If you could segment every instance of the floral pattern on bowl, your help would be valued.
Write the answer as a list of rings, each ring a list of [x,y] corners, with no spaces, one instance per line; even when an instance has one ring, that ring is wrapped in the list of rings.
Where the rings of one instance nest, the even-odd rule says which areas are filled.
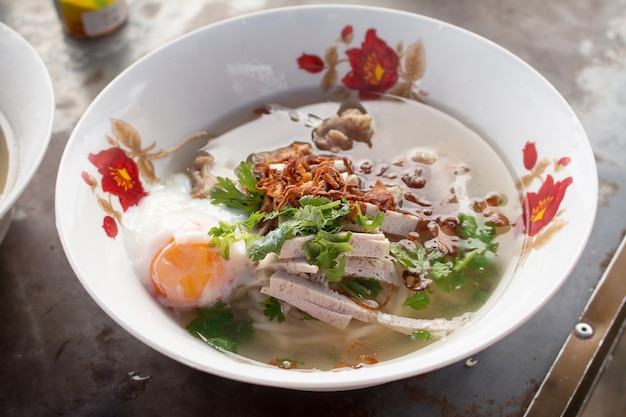
[[[106,135],[106,141],[112,147],[88,155],[88,160],[94,165],[101,176],[100,187],[104,197],[98,193],[98,180],[91,174],[85,171],[81,173],[82,178],[91,188],[97,199],[99,205],[105,213],[102,226],[108,237],[115,238],[118,233],[118,224],[121,223],[122,213],[132,206],[137,205],[144,196],[148,195],[141,180],[142,177],[148,184],[156,183],[160,180],[155,173],[154,160],[165,158],[178,150],[190,141],[198,137],[193,136],[186,139],[172,149],[154,151],[156,144],[155,142],[143,149],[141,136],[134,127],[124,121],[116,119],[110,119],[113,137]],[[117,205],[111,197],[118,197]],[[116,206],[121,206],[122,212],[118,210]]]
[[[414,84],[423,77],[426,69],[426,59],[424,46],[421,40],[412,43],[405,49],[402,41],[397,43],[395,50],[377,35],[376,29],[371,28],[366,31],[365,36],[360,48],[354,47],[343,51],[347,58],[340,59],[339,51],[337,46],[331,46],[326,49],[323,59],[320,55],[304,53],[296,59],[300,69],[314,74],[324,72],[320,85],[323,90],[327,91],[331,89],[337,84],[339,77],[338,67],[344,63],[349,63],[351,69],[340,80],[347,89],[359,91],[359,95],[363,99],[375,98],[380,92],[406,98],[419,99],[419,95],[427,95]],[[353,25],[347,25],[343,29],[337,42],[349,46],[354,40]],[[344,91],[339,87],[337,91],[340,95]]]
[[[545,172],[552,167],[554,176],[571,162],[571,157],[563,157],[553,160],[546,158],[538,159],[538,154],[535,142],[527,142],[523,150],[523,163],[529,174],[524,175],[516,181],[516,187],[522,191],[523,211],[522,219],[524,223],[524,229],[526,236],[521,258],[523,263],[532,250],[540,249],[550,242],[554,236],[566,226],[567,221],[562,218],[565,209],[559,210],[567,189],[573,182],[571,175],[557,182],[551,174]],[[528,191],[537,180],[541,183],[537,191]]]

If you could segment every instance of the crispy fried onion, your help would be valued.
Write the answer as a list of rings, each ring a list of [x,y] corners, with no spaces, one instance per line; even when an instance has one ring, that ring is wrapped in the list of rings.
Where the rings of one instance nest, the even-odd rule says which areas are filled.
[[[258,180],[256,187],[265,193],[265,199],[261,210],[267,212],[275,210],[279,211],[286,206],[299,207],[299,199],[306,195],[326,197],[331,200],[338,200],[344,198],[353,205],[357,202],[375,204],[381,211],[396,210],[396,205],[392,194],[382,182],[377,181],[371,189],[365,190],[359,188],[356,184],[346,181],[342,172],[348,175],[354,175],[350,160],[344,157],[314,154],[311,150],[311,145],[297,142],[289,146],[276,151],[253,155],[249,159],[253,164],[253,171]]]

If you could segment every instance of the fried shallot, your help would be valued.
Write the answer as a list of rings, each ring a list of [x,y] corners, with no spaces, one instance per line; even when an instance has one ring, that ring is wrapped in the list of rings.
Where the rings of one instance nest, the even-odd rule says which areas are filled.
[[[381,182],[377,181],[371,189],[365,190],[359,188],[352,182],[346,182],[346,176],[354,173],[350,161],[344,157],[313,154],[310,146],[299,143],[295,143],[290,146],[273,152],[253,155],[249,160],[254,162],[252,169],[258,180],[257,188],[265,193],[265,201],[262,207],[262,211],[280,210],[286,206],[299,207],[299,199],[304,196],[314,196],[325,197],[331,200],[345,199],[353,205],[357,203],[370,203],[384,211],[396,209],[395,199],[391,191]]]

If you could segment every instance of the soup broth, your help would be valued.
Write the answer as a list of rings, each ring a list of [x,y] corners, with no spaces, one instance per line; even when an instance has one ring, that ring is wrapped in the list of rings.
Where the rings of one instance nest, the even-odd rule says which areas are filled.
[[[489,266],[481,269],[475,285],[469,286],[438,282],[429,286],[427,308],[417,309],[403,303],[416,292],[407,285],[400,285],[394,289],[384,309],[385,313],[416,319],[454,319],[478,310],[501,283],[512,273],[521,245],[521,237],[510,230],[522,213],[513,179],[506,165],[484,139],[453,117],[421,103],[391,98],[362,102],[372,121],[373,135],[370,142],[356,141],[336,154],[349,159],[364,188],[372,187],[379,181],[390,187],[404,189],[398,211],[420,217],[424,225],[433,225],[443,219],[457,216],[460,204],[470,211],[478,206],[491,205],[502,217],[511,220],[495,238],[497,254]],[[252,338],[237,345],[237,354],[250,359],[283,367],[328,370],[339,367],[358,367],[395,358],[409,353],[442,339],[446,332],[403,333],[384,325],[352,319],[345,329],[334,327],[291,306],[283,304],[284,321],[270,320],[259,305],[267,298],[258,289],[243,285],[234,289],[232,294],[225,299],[236,320],[253,324],[254,334]],[[260,116],[210,141],[202,150],[209,153],[214,159],[213,171],[215,175],[233,178],[234,169],[253,152],[271,150],[298,142],[311,143],[312,128],[320,125],[321,121],[337,113],[340,103],[323,102],[291,109],[271,104],[263,108]],[[433,230],[416,230],[413,239],[419,244],[430,245],[434,241]],[[185,326],[196,316],[195,310],[175,309],[177,319]],[[406,237],[389,235],[389,241],[399,241]],[[329,154],[329,150],[320,150],[313,146],[315,153]]]
[[[15,174],[16,167],[14,161],[14,157],[16,154],[15,144],[14,144],[12,132],[5,117],[0,112],[0,202],[8,192],[13,183]]]

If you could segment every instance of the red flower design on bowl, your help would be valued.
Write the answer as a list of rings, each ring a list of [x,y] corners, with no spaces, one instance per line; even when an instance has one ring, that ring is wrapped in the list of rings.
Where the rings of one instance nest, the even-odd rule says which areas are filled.
[[[369,29],[366,33],[364,41],[360,48],[351,48],[346,51],[352,70],[341,81],[348,87],[354,89],[359,90],[362,96],[367,96],[371,93],[380,93],[384,92],[395,85],[398,80],[398,74],[399,58],[395,50],[389,47],[386,42],[377,37],[375,29]]]
[[[299,68],[311,73],[317,73],[322,71],[325,66],[324,62],[321,57],[316,55],[303,53],[297,60]]]
[[[536,164],[538,156],[535,144],[534,142],[527,142],[523,150],[523,159],[524,167],[528,170],[532,170]]]
[[[104,230],[108,237],[113,238],[117,237],[118,231],[118,227],[115,219],[111,216],[106,215],[103,219],[103,223],[102,226]]]
[[[565,194],[567,188],[573,181],[572,177],[568,177],[561,181],[554,182],[552,175],[548,175],[540,188],[537,192],[527,192],[523,207],[523,216],[526,232],[529,237],[535,236],[543,228],[550,223],[557,213]]]
[[[130,158],[126,154],[121,148],[113,147],[94,154],[90,153],[88,157],[89,161],[97,167],[99,173],[103,176],[101,184],[103,191],[108,192],[119,197],[119,200],[123,210],[125,211],[130,207],[138,204],[142,197],[147,195],[139,178],[139,172],[136,163]]]

